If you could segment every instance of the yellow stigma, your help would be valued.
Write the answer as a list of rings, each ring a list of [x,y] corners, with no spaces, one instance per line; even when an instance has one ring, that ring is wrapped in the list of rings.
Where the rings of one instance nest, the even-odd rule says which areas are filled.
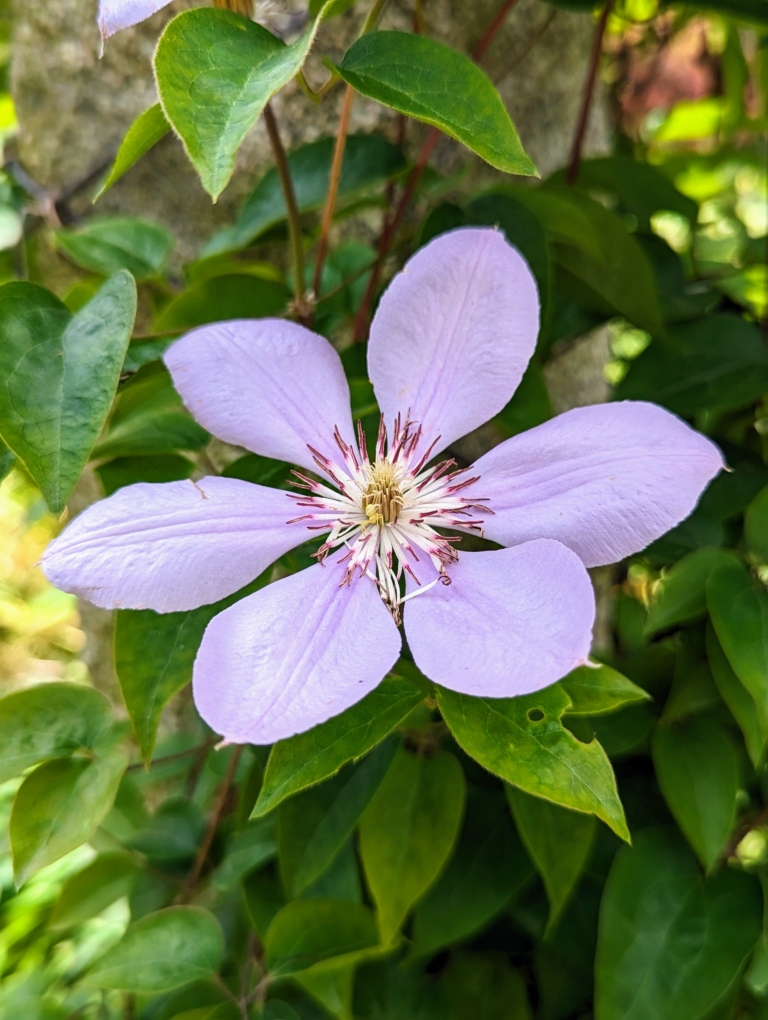
[[[386,457],[367,467],[368,485],[363,495],[362,507],[371,525],[381,526],[396,522],[403,507],[403,495],[400,487],[401,473]]]

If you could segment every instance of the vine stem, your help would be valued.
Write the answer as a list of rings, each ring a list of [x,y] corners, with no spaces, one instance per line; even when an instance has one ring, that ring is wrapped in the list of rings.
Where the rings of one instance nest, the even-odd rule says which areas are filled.
[[[345,91],[330,174],[329,188],[324,208],[313,282],[313,290],[316,300],[320,293],[323,267],[327,256],[330,232],[336,206],[351,113],[355,93],[351,86],[347,85]]]
[[[295,281],[295,305],[297,318],[305,325],[309,316],[305,298],[305,283],[304,254],[299,211],[288,162],[286,152],[281,140],[277,123],[271,103],[267,103],[264,109],[264,117],[274,156],[277,170],[285,199],[292,250]]]
[[[215,833],[223,816],[237,767],[243,751],[243,744],[235,748],[230,760],[225,777],[220,788],[216,804],[190,873],[177,899],[178,904],[187,904],[198,882],[211,847]]]
[[[378,257],[375,264],[354,323],[353,338],[356,343],[366,338],[369,326],[369,313],[371,304],[379,284],[384,264],[392,243],[427,165],[430,156],[442,134],[438,128],[433,127],[428,134],[393,215],[385,221],[378,247]],[[508,16],[519,0],[505,0],[472,53],[472,58],[476,63],[481,60]]]
[[[590,61],[584,86],[581,107],[571,151],[571,155],[566,180],[571,186],[577,180],[581,161],[583,145],[593,98],[602,49],[603,40],[609,16],[612,9],[614,0],[606,0],[595,30]]]

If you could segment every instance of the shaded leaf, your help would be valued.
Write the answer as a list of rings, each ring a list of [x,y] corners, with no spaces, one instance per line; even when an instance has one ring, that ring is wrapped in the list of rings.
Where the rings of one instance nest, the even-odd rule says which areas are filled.
[[[466,785],[462,769],[457,759],[448,752],[441,752],[431,757],[421,757],[400,748],[360,823],[360,849],[366,878],[377,908],[382,944],[390,943],[414,904],[436,880],[449,858],[458,835],[464,808]]]
[[[76,483],[103,426],[116,390],[136,313],[136,288],[132,278],[125,270],[107,281],[92,300],[74,316],[53,294],[34,284],[16,281],[0,287],[0,435],[24,463],[54,513],[61,512]]]
[[[86,978],[87,984],[100,988],[151,993],[166,992],[195,980],[206,977],[216,972],[224,955],[224,938],[219,923],[210,912],[195,906],[176,906],[153,913],[130,925],[120,942],[99,959]]]
[[[652,746],[654,767],[659,785],[672,814],[699,858],[709,871],[713,868],[735,824],[739,773],[735,748],[727,732],[715,721],[705,716],[694,716],[681,725],[660,725],[655,729]]]
[[[167,135],[171,129],[160,104],[157,103],[140,114],[128,131],[120,146],[116,157],[104,182],[94,197],[94,202],[99,198],[129,170],[142,156]]]
[[[498,93],[486,75],[467,57],[427,36],[390,31],[378,31],[360,37],[346,52],[338,68],[341,77],[360,93],[408,116],[437,127],[466,146],[497,169],[513,174],[536,175],[537,170],[524,151],[514,126]]]
[[[624,840],[629,836],[612,769],[604,751],[598,742],[582,743],[562,725],[561,718],[570,705],[570,699],[562,687],[552,686],[534,694],[510,699],[488,699],[471,697],[439,688],[438,699],[445,720],[461,747],[487,769],[518,788],[562,806],[593,814],[600,818]]]
[[[307,732],[277,743],[271,750],[265,773],[263,786],[252,815],[258,817],[272,810],[284,799],[333,775],[347,762],[361,757],[391,732],[423,698],[421,690],[404,677],[393,676],[384,680],[377,688],[348,710]]]

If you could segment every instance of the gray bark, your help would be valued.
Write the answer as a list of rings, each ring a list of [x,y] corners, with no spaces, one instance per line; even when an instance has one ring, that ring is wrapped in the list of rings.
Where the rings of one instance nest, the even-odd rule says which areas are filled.
[[[95,17],[97,0],[15,0],[11,79],[21,127],[15,151],[31,177],[56,195],[68,190],[110,160],[134,118],[156,100],[150,60],[163,24],[192,1],[178,0],[143,24],[110,38],[101,60]],[[521,140],[544,176],[566,162],[578,109],[592,35],[591,18],[556,10],[536,0],[520,0],[486,55],[483,66],[497,84],[517,126]],[[160,143],[99,202],[96,212],[144,216],[168,226],[178,240],[176,264],[196,257],[203,242],[221,225],[231,222],[241,201],[273,160],[262,124],[258,124],[241,150],[235,177],[216,206],[203,191],[178,141],[170,136]],[[606,398],[601,376],[605,353],[604,338],[597,336],[560,355],[547,374],[557,409]],[[469,53],[498,9],[500,0],[425,0],[426,33]],[[334,132],[342,90],[338,89],[318,108],[291,85],[273,103],[288,148]],[[86,609],[82,618],[90,641],[85,655],[97,686],[116,697],[111,664],[111,625],[107,614]],[[314,52],[337,60],[357,35],[368,4],[359,0],[357,9],[322,26]],[[475,188],[493,177],[488,168],[447,138],[437,148],[433,162],[443,170],[453,170],[468,162],[471,170],[464,186]],[[351,131],[394,130],[394,114],[358,96],[352,114]],[[304,2],[271,2],[263,20],[294,35],[301,29]],[[72,274],[42,236],[38,258],[47,285],[62,292]],[[605,151],[608,136],[606,103],[597,96],[584,148],[587,153]],[[409,29],[412,23],[413,0],[394,0],[381,27]],[[313,54],[306,69],[309,80],[317,87],[328,74]],[[74,511],[95,497],[91,478],[81,485]],[[419,125],[410,124],[407,146],[415,153],[425,132]],[[89,189],[84,189],[72,207],[83,216],[90,212]],[[605,643],[605,613],[597,642]]]

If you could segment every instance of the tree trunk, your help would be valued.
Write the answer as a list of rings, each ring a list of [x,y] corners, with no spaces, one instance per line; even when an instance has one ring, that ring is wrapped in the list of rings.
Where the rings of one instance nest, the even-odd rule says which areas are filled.
[[[102,60],[96,20],[97,0],[15,0],[11,77],[20,125],[15,153],[26,172],[55,197],[73,192],[69,205],[76,217],[91,213],[89,179],[111,160],[123,135],[137,115],[156,100],[150,62],[162,26],[192,2],[178,0],[143,24],[110,38]],[[520,0],[490,46],[482,65],[500,89],[525,146],[543,176],[566,163],[573,135],[593,33],[592,18],[559,10],[537,0]],[[178,141],[171,135],[153,149],[99,202],[95,212],[137,215],[165,223],[177,239],[176,266],[197,256],[201,245],[216,228],[231,221],[244,196],[273,161],[263,124],[257,125],[242,148],[235,177],[215,206],[203,191]],[[607,397],[601,374],[605,356],[605,336],[597,335],[561,355],[550,367],[548,376],[557,410]],[[423,0],[424,32],[458,49],[470,53],[499,9],[502,0]],[[292,84],[273,102],[286,147],[290,148],[335,132],[342,89],[336,89],[322,106],[316,107]],[[114,697],[116,690],[112,672],[111,629],[106,614],[88,609],[82,617],[89,641],[86,657],[96,684]],[[359,0],[354,10],[323,25],[314,51],[337,60],[356,37],[369,4]],[[476,188],[495,175],[459,145],[445,138],[438,146],[432,161],[445,171],[470,163],[467,187]],[[306,1],[263,4],[267,26],[291,39],[304,27]],[[352,111],[351,132],[381,129],[394,136],[396,115],[358,96]],[[69,284],[71,271],[42,235],[37,260],[46,285],[62,292]],[[586,153],[605,151],[608,139],[607,105],[598,91],[586,138]],[[416,0],[395,0],[384,17],[382,28],[412,29]],[[72,513],[93,499],[93,478],[85,478],[73,502]],[[317,56],[311,56],[306,75],[316,87],[328,77]],[[411,122],[406,143],[413,155],[417,152],[425,129]],[[602,624],[597,643],[605,643],[606,628]]]

